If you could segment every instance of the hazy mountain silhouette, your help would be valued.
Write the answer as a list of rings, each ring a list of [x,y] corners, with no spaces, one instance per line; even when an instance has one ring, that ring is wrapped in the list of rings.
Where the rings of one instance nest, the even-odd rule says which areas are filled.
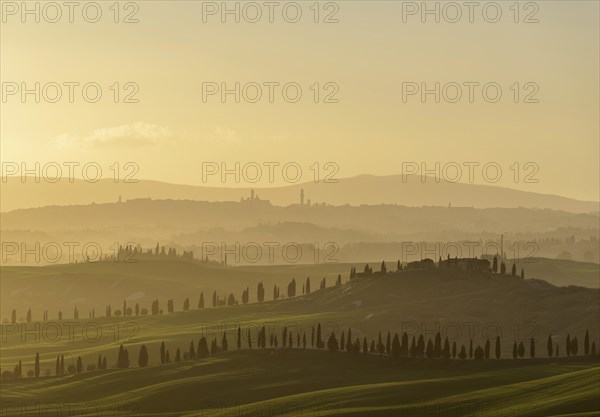
[[[419,234],[423,236],[437,235],[442,231],[447,238],[456,239],[467,234],[486,232],[491,233],[536,233],[571,227],[589,229],[591,234],[597,233],[598,214],[579,214],[547,209],[511,208],[491,208],[485,209],[449,207],[408,207],[396,205],[356,206],[294,206],[282,207],[265,204],[254,204],[235,202],[205,202],[199,201],[138,199],[121,203],[57,206],[16,210],[1,215],[2,230],[57,231],[61,230],[112,231],[126,232],[131,237],[147,236],[157,239],[198,230],[205,230],[218,227],[233,230],[251,227],[264,223],[291,222],[310,223],[322,227],[360,230],[374,233]]]
[[[592,201],[584,201],[553,195],[522,191],[502,187],[462,183],[436,182],[431,178],[423,184],[420,176],[407,176],[404,180],[401,175],[384,176],[363,175],[349,178],[342,178],[336,183],[311,182],[271,188],[257,188],[256,192],[262,200],[268,200],[275,205],[300,204],[300,191],[304,188],[305,200],[311,199],[312,204],[324,202],[331,205],[398,204],[409,206],[449,206],[460,206],[481,208],[500,207],[510,207],[547,208],[579,213],[598,211],[600,203]],[[54,184],[43,180],[36,183],[32,177],[23,182],[18,178],[2,178],[2,198],[0,210],[4,212],[16,209],[45,206],[115,202],[120,196],[127,200],[137,198],[170,199],[183,199],[209,201],[238,201],[249,196],[252,187],[231,188],[172,184],[158,181],[142,180],[136,183],[115,182],[111,179],[104,179],[94,183],[78,180],[71,183],[66,178]]]

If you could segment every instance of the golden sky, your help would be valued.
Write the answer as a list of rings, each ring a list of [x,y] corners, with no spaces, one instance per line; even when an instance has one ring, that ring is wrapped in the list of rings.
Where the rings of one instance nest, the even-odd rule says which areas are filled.
[[[486,22],[479,7],[470,23],[467,8],[458,22],[450,23],[452,9],[437,24],[432,16],[423,24],[419,15],[402,14],[409,2],[371,1],[321,2],[316,24],[313,2],[298,2],[303,15],[297,23],[287,23],[278,7],[270,24],[265,7],[260,21],[221,22],[220,14],[203,16],[203,1],[143,1],[119,10],[119,23],[114,22],[113,2],[100,2],[103,14],[98,23],[87,23],[78,9],[71,24],[65,9],[59,23],[46,22],[41,10],[39,24],[31,16],[22,24],[20,11],[4,10],[1,31],[1,74],[4,94],[14,85],[32,87],[38,81],[50,99],[55,94],[51,83],[61,84],[62,98],[55,104],[28,94],[24,103],[19,93],[3,97],[0,123],[2,162],[98,162],[107,171],[112,162],[135,162],[139,167],[138,178],[202,185],[202,162],[232,163],[297,162],[306,172],[302,179],[310,180],[309,167],[314,163],[336,162],[340,176],[401,174],[403,162],[434,163],[495,162],[504,169],[498,185],[589,200],[599,200],[599,7],[596,1],[564,1],[536,2],[537,7],[521,5],[517,24],[511,2],[500,2],[502,15],[497,23]],[[203,83],[226,83],[231,89],[238,81],[250,98],[256,93],[252,83],[260,84],[263,95],[257,103],[235,102],[231,94],[223,104],[218,93],[203,100]],[[456,103],[434,102],[431,94],[423,104],[418,93],[403,100],[403,83],[424,83],[431,89],[438,81],[450,99],[458,83],[464,96]],[[74,103],[69,103],[67,82],[100,84],[103,96],[96,104],[84,101],[80,87],[74,87]],[[537,183],[514,182],[512,166],[535,162]],[[285,101],[279,86],[298,82],[303,95],[296,104]],[[485,101],[480,86],[497,82],[503,95],[496,104]],[[122,102],[134,88],[136,84],[138,104]],[[469,103],[466,83],[476,83],[473,103]],[[273,103],[268,102],[268,85],[275,82]],[[139,23],[121,23],[130,12]],[[119,82],[119,103],[114,102],[114,84]],[[333,92],[337,103],[324,103],[326,95]],[[229,182],[225,184],[213,179],[208,185],[249,185]],[[319,103],[314,103],[314,83],[318,83]],[[525,103],[525,97],[531,92],[538,103]],[[480,170],[475,170],[475,182],[484,183]],[[518,103],[514,103],[515,82],[520,93]],[[327,16],[338,23],[323,23]],[[528,16],[539,23],[524,23]]]

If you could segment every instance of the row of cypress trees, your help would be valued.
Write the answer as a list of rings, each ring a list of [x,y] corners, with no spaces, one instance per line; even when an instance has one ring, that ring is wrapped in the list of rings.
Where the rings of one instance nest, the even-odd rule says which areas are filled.
[[[309,346],[306,333],[298,331],[294,334],[292,330],[284,327],[279,340],[277,332],[269,331],[264,325],[256,331],[256,349],[277,348],[301,348],[326,349],[332,352],[344,351],[350,353],[356,353],[385,355],[395,358],[459,359],[488,360],[492,358],[492,347],[489,339],[482,345],[473,346],[473,340],[469,341],[468,347],[462,344],[459,350],[455,340],[451,344],[447,337],[443,340],[439,331],[433,339],[413,335],[411,339],[406,332],[392,334],[388,332],[385,341],[380,331],[377,339],[368,340],[366,336],[353,338],[352,329],[341,332],[339,339],[333,330],[325,343],[320,322],[311,329]],[[191,340],[188,349],[176,348],[174,362],[198,359],[230,350],[226,331],[218,344],[217,338],[213,338],[209,349],[208,339],[203,335],[196,344]],[[78,356],[75,364],[70,365],[65,373],[64,355],[57,355],[54,375],[61,376],[67,374],[81,374],[84,370],[82,358]],[[121,343],[117,354],[116,369],[126,369],[130,367],[129,350]],[[577,337],[571,338],[570,333],[565,340],[566,357],[578,355],[578,344]],[[137,363],[139,367],[147,367],[151,361],[147,345],[143,345],[139,349]],[[6,370],[2,374],[2,379],[22,379],[22,364],[20,360],[12,372]],[[589,331],[585,331],[584,346],[584,355],[597,355],[596,342],[590,344]],[[549,334],[547,342],[547,357],[559,357],[559,347]],[[514,341],[512,355],[513,359],[526,357],[525,343]],[[160,345],[160,365],[172,362],[170,352],[163,341]],[[96,366],[89,364],[86,370],[107,370],[107,358],[99,354]],[[34,368],[28,372],[28,377],[40,377],[40,354],[36,352]],[[494,342],[493,358],[501,359],[501,340],[498,336]],[[243,340],[242,329],[238,327],[236,333],[236,348],[242,350]],[[532,337],[529,341],[529,358],[536,357],[536,341]],[[252,333],[247,331],[246,348],[253,349]]]

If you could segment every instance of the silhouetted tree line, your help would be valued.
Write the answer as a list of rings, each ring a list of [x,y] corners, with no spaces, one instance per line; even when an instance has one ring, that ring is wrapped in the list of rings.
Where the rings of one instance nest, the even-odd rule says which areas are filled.
[[[144,250],[140,245],[120,245],[116,254],[111,255],[105,254],[101,261],[110,262],[135,262],[140,260],[157,259],[177,259],[194,260],[193,251],[184,251],[178,255],[176,249],[162,246],[157,243],[156,248]],[[207,263],[207,259],[202,261]]]
[[[422,334],[409,336],[405,331],[401,334],[388,332],[385,337],[379,332],[377,339],[368,340],[366,336],[353,338],[352,329],[343,332],[338,336],[335,331],[330,332],[324,343],[321,324],[311,327],[310,348],[319,349],[326,349],[331,352],[339,352],[385,355],[394,358],[458,359],[485,360],[492,359],[492,343],[488,338],[483,345],[473,346],[473,339],[469,341],[468,350],[464,343],[458,348],[456,341],[450,342],[446,336],[443,340],[439,331],[433,338],[425,338]],[[281,330],[281,343],[276,331],[270,331],[264,325],[255,332],[256,339],[252,338],[252,332],[249,328],[245,338],[239,326],[235,333],[236,349],[242,349],[246,338],[246,349],[254,349],[252,341],[256,340],[256,349],[277,348],[307,348],[307,335],[303,330],[295,333],[286,326]],[[226,331],[219,340],[215,337],[209,342],[205,336],[200,337],[196,345],[192,339],[187,349],[176,348],[174,362],[199,359],[230,350]],[[84,372],[83,360],[79,355],[74,365],[69,365],[65,371],[64,355],[57,355],[55,365],[55,376],[75,375]],[[121,344],[118,349],[115,367],[120,370],[130,368],[129,350]],[[577,338],[568,334],[565,343],[566,356],[577,356],[580,352]],[[22,361],[18,361],[12,372],[7,370],[2,372],[2,380],[19,379],[23,377]],[[590,344],[589,331],[585,332],[582,352],[586,356],[598,354],[595,341]],[[137,363],[139,367],[147,367],[150,363],[150,354],[145,344],[139,348]],[[513,342],[512,359],[526,358],[526,342]],[[162,365],[171,363],[170,353],[164,341],[159,346],[158,362]],[[547,340],[547,357],[559,357],[559,345],[554,342],[551,334]],[[107,369],[107,358],[99,354],[96,364],[90,363],[85,369],[90,371]],[[36,352],[33,369],[28,372],[28,377],[40,377],[40,355]],[[494,343],[493,359],[501,359],[501,338],[496,336]],[[529,358],[536,358],[536,339],[532,338],[527,341]]]
[[[105,317],[144,316],[150,314],[154,316],[163,314],[163,309],[160,308],[159,300],[152,300],[150,311],[136,303],[133,308],[127,305],[127,300],[123,300],[122,309],[113,310],[111,304],[105,307]],[[212,307],[237,305],[238,301],[233,293],[220,298],[215,289],[212,299]],[[263,283],[261,281],[257,286],[257,302],[263,302],[265,299],[265,291]],[[288,285],[287,292],[287,297],[295,297],[297,293],[295,277]],[[241,299],[243,304],[248,304],[250,301],[250,292],[248,287],[241,293]],[[303,286],[303,294],[311,294],[311,281],[309,276]],[[169,314],[175,312],[175,304],[173,299],[168,299],[166,309]],[[281,298],[279,286],[274,285],[273,292],[273,300],[277,300]],[[197,306],[198,309],[205,308],[204,294],[201,292]],[[183,302],[182,307],[182,311],[190,311],[190,301],[187,297]],[[29,323],[32,322],[32,311],[30,307],[26,313],[25,321]],[[11,323],[17,323],[17,312],[14,308],[11,313]],[[74,319],[79,319],[79,309],[75,305],[73,316]],[[320,289],[326,289],[326,277],[320,281]],[[336,281],[336,286],[341,286],[343,281],[340,273]],[[43,310],[43,321],[47,321],[49,318],[47,310]],[[91,309],[88,315],[91,319],[95,317],[95,310]],[[58,320],[63,320],[63,316],[62,311],[58,311]]]

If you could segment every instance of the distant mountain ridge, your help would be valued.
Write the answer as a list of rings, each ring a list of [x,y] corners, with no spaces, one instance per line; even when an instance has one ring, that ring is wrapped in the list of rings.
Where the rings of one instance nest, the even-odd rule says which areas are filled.
[[[428,181],[423,183],[420,176],[404,176],[398,175],[384,176],[362,175],[356,177],[342,178],[336,183],[309,182],[277,187],[256,188],[255,192],[261,200],[268,200],[274,205],[286,206],[300,203],[300,192],[304,190],[305,204],[310,200],[311,204],[346,205],[362,205],[395,204],[407,206],[446,206],[484,208],[545,208],[576,213],[600,212],[600,202],[584,201],[555,195],[536,193],[489,185]],[[69,183],[67,179],[52,183],[43,180],[36,182],[32,179],[22,183],[19,177],[2,178],[0,211],[5,212],[21,208],[31,208],[56,205],[83,205],[93,203],[104,203],[142,198],[211,201],[239,201],[250,196],[253,187],[241,187],[233,188],[174,184],[150,180],[141,180],[137,183],[115,182],[111,179],[104,179],[94,183],[78,180]]]

